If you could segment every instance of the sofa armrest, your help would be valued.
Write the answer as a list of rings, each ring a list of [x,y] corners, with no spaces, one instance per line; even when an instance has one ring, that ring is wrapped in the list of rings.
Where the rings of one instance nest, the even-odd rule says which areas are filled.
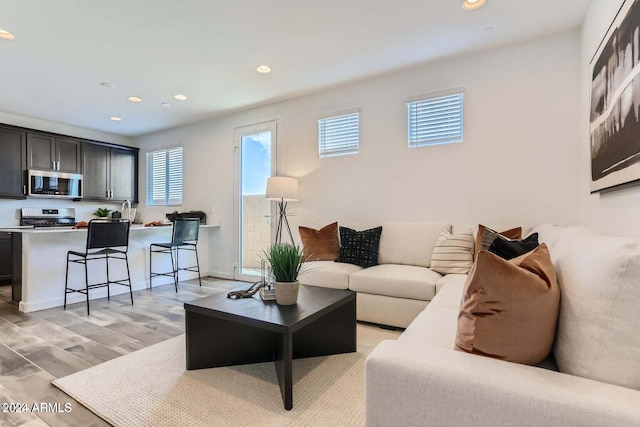
[[[366,360],[366,426],[402,425],[407,426],[546,426],[640,426],[640,391],[625,388],[530,366],[517,364],[440,348],[417,347],[404,342],[384,341],[375,348]]]

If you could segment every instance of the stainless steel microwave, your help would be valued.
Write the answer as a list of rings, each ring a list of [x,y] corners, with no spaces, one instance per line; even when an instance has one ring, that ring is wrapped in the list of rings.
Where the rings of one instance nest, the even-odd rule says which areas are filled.
[[[49,198],[71,198],[75,199],[82,198],[82,174],[66,173],[51,171],[28,170],[27,193],[30,196]]]

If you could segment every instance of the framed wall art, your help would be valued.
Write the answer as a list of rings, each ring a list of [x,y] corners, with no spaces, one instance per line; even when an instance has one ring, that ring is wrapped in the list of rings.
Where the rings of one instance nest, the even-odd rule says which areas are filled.
[[[591,174],[591,193],[614,188],[633,183],[640,183],[640,0],[625,0],[591,61],[591,97],[590,120]]]

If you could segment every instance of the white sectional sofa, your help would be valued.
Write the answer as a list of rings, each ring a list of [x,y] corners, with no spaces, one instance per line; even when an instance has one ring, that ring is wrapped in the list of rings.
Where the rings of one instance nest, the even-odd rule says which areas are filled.
[[[579,227],[539,226],[540,241],[547,243],[556,270],[561,291],[561,307],[553,353],[560,371],[518,364],[465,353],[454,350],[459,308],[465,277],[445,277],[438,280],[441,285],[436,295],[396,341],[384,341],[368,356],[366,364],[366,426],[564,426],[640,426],[640,241],[605,237]]]
[[[451,231],[451,224],[440,222],[428,223],[384,223],[380,240],[378,265],[364,269],[358,266],[330,261],[315,261],[306,263],[305,272],[298,277],[302,284],[342,289],[350,289],[357,292],[357,320],[406,328],[434,297],[438,288],[451,281],[464,280],[465,275],[448,275],[463,277],[453,278],[440,275],[429,268],[433,249],[441,230]]]
[[[479,225],[453,224],[442,222],[426,222],[424,223],[383,223],[379,249],[378,265],[364,269],[358,266],[330,261],[315,261],[306,263],[305,272],[299,276],[301,284],[342,289],[350,289],[357,292],[357,320],[398,327],[405,328],[423,311],[439,290],[449,284],[460,284],[465,282],[466,274],[448,274],[444,276],[429,269],[433,249],[442,230],[455,233],[470,229],[475,237]],[[531,227],[523,227],[523,233],[528,232]],[[500,230],[510,227],[494,227]]]

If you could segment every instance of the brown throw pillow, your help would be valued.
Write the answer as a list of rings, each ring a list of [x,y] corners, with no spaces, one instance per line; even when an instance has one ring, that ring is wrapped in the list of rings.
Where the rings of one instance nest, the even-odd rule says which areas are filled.
[[[481,251],[468,277],[463,294],[458,321],[455,349],[466,352],[524,364],[535,365],[544,360],[550,351],[554,340],[560,297],[556,275],[546,244],[542,244],[532,251],[508,261],[486,251]]]
[[[303,255],[307,261],[313,261],[322,260],[333,261],[338,258],[340,247],[338,236],[338,223],[334,222],[318,230],[307,227],[299,226],[299,231],[303,247]]]
[[[487,250],[493,242],[498,234],[505,237],[509,239],[518,239],[518,240],[522,238],[522,227],[518,227],[500,232],[498,232],[481,224],[480,223],[478,230],[475,242],[474,260],[477,256],[480,250]]]

